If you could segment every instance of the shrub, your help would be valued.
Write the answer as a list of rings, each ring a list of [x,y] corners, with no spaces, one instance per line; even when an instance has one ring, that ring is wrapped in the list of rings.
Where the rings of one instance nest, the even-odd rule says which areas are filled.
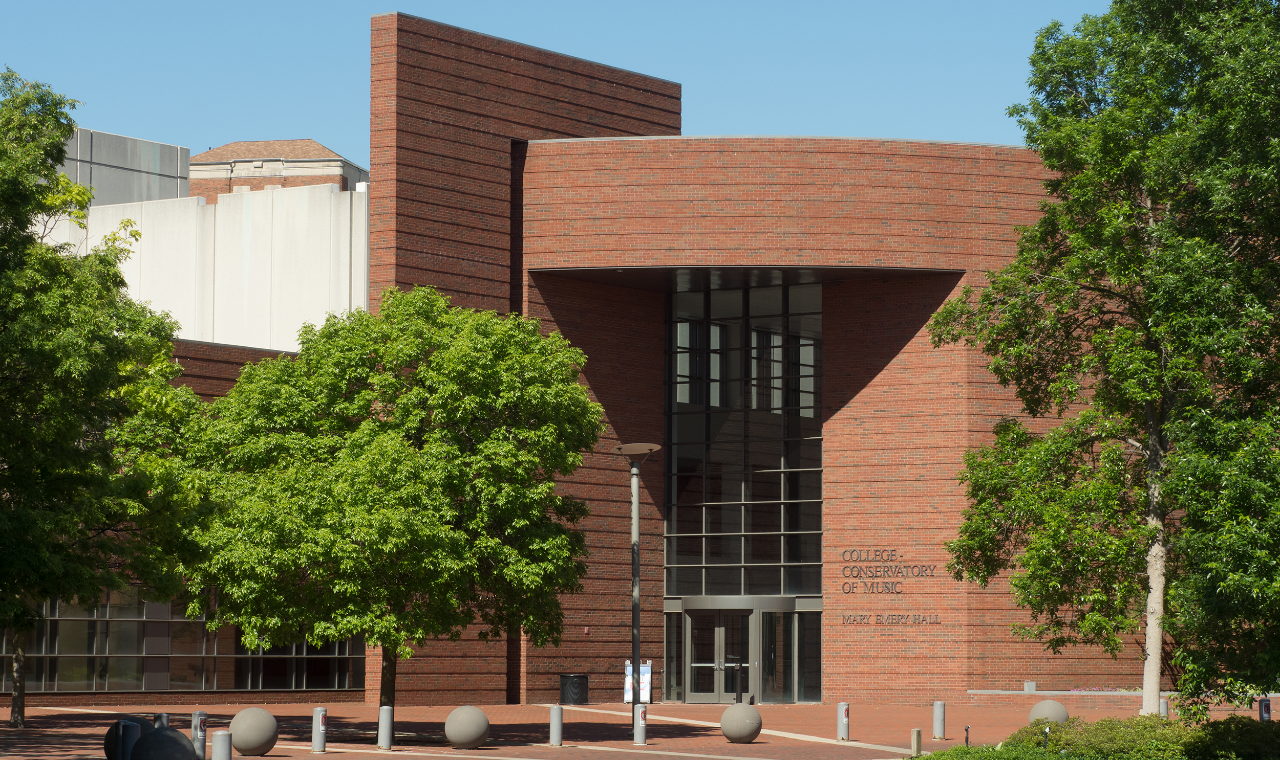
[[[1192,734],[1185,743],[1185,752],[1188,760],[1280,760],[1280,723],[1273,721],[1265,723],[1240,715],[1233,715],[1221,720],[1207,723]]]
[[[1040,721],[1017,731],[997,747],[959,747],[933,754],[940,760],[1126,760],[1280,760],[1280,722],[1263,723],[1239,715],[1193,727],[1149,715],[1123,719],[1105,718],[1093,723],[1076,717],[1061,725]],[[1043,749],[1045,726],[1050,726],[1049,750]]]
[[[1050,753],[1069,755],[1082,758],[1126,758],[1158,760],[1181,760],[1185,757],[1182,747],[1190,730],[1182,724],[1171,722],[1154,714],[1123,719],[1105,718],[1092,723],[1073,717],[1064,724],[1054,724],[1041,720],[1012,734],[1006,741],[1006,745],[1025,745],[1042,746],[1045,726],[1050,728],[1049,747]]]

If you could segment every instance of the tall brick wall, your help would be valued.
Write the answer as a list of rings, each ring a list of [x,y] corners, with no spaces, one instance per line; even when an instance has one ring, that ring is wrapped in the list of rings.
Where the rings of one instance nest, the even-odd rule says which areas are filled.
[[[665,424],[663,413],[664,339],[663,328],[665,297],[662,293],[535,274],[526,281],[525,314],[541,319],[543,332],[558,331],[589,357],[582,374],[592,396],[604,409],[607,427],[594,451],[584,456],[584,465],[562,486],[562,492],[588,501],[592,513],[582,524],[590,554],[583,593],[562,597],[565,613],[565,636],[561,647],[528,648],[524,662],[527,702],[556,701],[561,673],[588,673],[594,702],[621,702],[624,660],[631,658],[631,622],[630,481],[628,460],[607,451],[622,443],[663,443]],[[661,666],[663,651],[662,515],[664,451],[653,454],[641,467],[640,489],[641,575],[641,658]]]
[[[795,138],[677,138],[530,142],[524,171],[523,250],[531,312],[560,326],[578,305],[541,309],[534,304],[544,281],[561,281],[544,269],[581,268],[752,266],[826,269],[824,292],[824,698],[828,700],[890,697],[927,702],[937,694],[972,689],[1017,689],[1025,678],[1048,688],[1135,685],[1140,661],[1133,647],[1117,662],[1088,649],[1048,657],[1038,644],[1015,641],[1008,624],[1023,619],[1001,583],[985,592],[947,578],[945,542],[953,537],[967,502],[955,478],[964,450],[988,441],[993,422],[1020,409],[1010,392],[994,383],[980,354],[963,348],[932,349],[925,326],[934,311],[965,284],[982,282],[983,271],[1001,266],[1015,252],[1016,226],[1035,220],[1045,171],[1034,153],[1016,148],[918,142]],[[644,303],[650,338],[661,341],[661,293],[636,290],[625,308]],[[646,419],[661,417],[660,380],[654,378],[648,404],[632,412]],[[900,579],[857,578],[866,566],[906,566]],[[868,582],[901,582],[880,594]]]
[[[680,85],[403,14],[386,14],[372,18],[370,258],[371,306],[375,311],[384,288],[431,284],[452,298],[454,305],[507,311],[513,302],[511,263],[512,141],[620,135],[675,135],[680,131]]]

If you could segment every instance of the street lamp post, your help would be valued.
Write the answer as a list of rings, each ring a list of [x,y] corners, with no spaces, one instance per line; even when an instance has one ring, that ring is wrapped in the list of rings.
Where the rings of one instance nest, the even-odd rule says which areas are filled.
[[[632,571],[632,660],[633,717],[634,745],[645,745],[644,727],[642,717],[644,709],[640,699],[639,677],[640,671],[640,567],[639,540],[640,536],[639,521],[639,467],[650,455],[662,447],[656,444],[638,443],[616,446],[611,452],[625,456],[630,460],[631,500],[631,549]]]

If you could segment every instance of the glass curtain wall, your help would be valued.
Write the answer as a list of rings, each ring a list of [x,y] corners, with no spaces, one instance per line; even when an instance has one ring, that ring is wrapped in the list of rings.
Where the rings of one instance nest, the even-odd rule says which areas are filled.
[[[363,689],[364,647],[360,640],[346,640],[321,647],[300,644],[267,651],[247,651],[240,645],[238,631],[230,626],[211,634],[202,620],[188,620],[169,603],[144,602],[135,588],[106,594],[97,606],[83,607],[60,601],[48,602],[42,610],[47,618],[26,639],[26,690],[36,692],[292,689]],[[6,631],[0,646],[0,663],[4,667],[3,692],[12,692],[12,633]]]
[[[821,593],[821,284],[805,284],[672,293],[668,321],[668,479],[666,513],[666,595],[817,595]]]

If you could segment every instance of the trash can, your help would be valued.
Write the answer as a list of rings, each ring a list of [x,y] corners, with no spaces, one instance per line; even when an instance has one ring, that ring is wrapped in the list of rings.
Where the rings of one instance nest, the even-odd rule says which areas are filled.
[[[589,691],[588,674],[560,674],[560,690],[559,703],[569,705],[584,705],[589,703]]]

